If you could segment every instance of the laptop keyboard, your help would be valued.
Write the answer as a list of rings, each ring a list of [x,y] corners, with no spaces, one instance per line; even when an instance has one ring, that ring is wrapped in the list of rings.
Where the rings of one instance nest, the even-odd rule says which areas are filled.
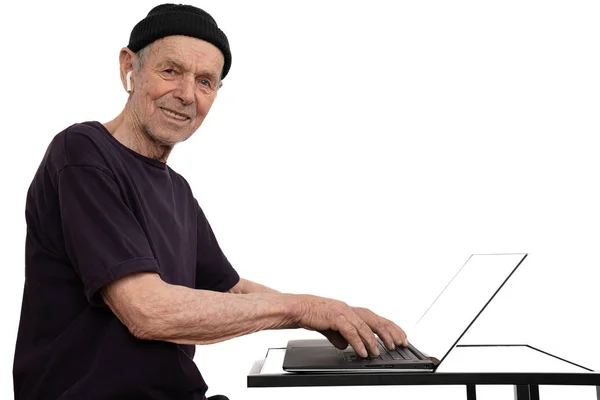
[[[366,358],[361,357],[353,352],[351,353],[345,353],[346,361],[367,360],[382,360],[386,361],[391,360],[418,360],[418,358],[410,352],[407,348],[400,346],[396,346],[395,350],[389,351],[382,344],[378,342],[380,356],[370,355]]]

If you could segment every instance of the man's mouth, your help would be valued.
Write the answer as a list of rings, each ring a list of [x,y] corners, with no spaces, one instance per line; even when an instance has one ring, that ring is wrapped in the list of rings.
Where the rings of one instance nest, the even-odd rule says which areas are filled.
[[[171,117],[180,121],[185,121],[191,118],[186,115],[182,114],[181,114],[171,110],[169,110],[165,108],[161,108],[165,113],[166,114]]]

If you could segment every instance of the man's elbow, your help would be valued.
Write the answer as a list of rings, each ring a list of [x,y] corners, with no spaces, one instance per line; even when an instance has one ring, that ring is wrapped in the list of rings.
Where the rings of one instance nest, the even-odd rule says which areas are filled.
[[[167,297],[165,293],[167,286],[155,277],[138,277],[132,276],[115,282],[102,290],[104,301],[130,333],[138,339],[149,340],[160,340],[162,331],[161,324],[168,323],[167,319],[173,314],[166,305],[161,304],[161,298],[163,301]]]
[[[119,320],[129,331],[136,338],[144,340],[157,340],[157,329],[155,326],[155,318],[151,311],[142,307],[137,308],[130,307],[125,311],[113,306],[111,308]]]
[[[131,334],[138,339],[145,340],[151,340],[172,341],[172,338],[177,337],[180,317],[178,307],[174,305],[160,304],[153,304],[144,301],[145,305],[140,305],[133,310],[125,324]]]
[[[126,325],[130,333],[136,338],[141,340],[170,342],[180,344],[210,344],[210,341],[205,341],[200,337],[196,340],[186,339],[182,330],[173,318],[165,318],[159,314],[156,314],[155,317],[151,318],[144,317],[143,319],[139,319],[134,322],[130,322]]]
[[[133,322],[135,323],[130,323],[126,326],[131,334],[138,339],[143,340],[161,340],[158,334],[157,329],[152,326],[148,322],[144,323],[138,322]]]

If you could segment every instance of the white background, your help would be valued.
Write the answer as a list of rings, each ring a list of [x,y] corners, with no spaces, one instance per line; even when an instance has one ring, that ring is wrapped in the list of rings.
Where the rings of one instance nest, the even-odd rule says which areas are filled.
[[[600,370],[597,322],[600,232],[598,143],[600,98],[600,5],[594,1],[285,1],[204,1],[193,2],[213,15],[230,40],[234,65],[205,123],[190,140],[175,147],[168,164],[188,179],[226,254],[242,276],[286,292],[320,294],[367,307],[408,327],[471,253],[528,252],[530,256],[467,336],[468,342],[529,343]],[[0,398],[12,398],[12,363],[23,288],[26,190],[52,137],[72,123],[88,120],[108,121],[118,114],[128,98],[119,81],[118,55],[134,26],[157,2],[38,2],[11,2],[0,15],[2,96],[1,129],[4,162],[1,169],[2,334],[0,352]],[[209,394],[224,393],[232,399],[329,398],[361,399],[366,397],[463,399],[463,387],[247,389],[246,373],[269,346],[283,346],[289,338],[314,336],[306,331],[263,332],[211,346],[199,347],[195,359],[210,387]],[[543,399],[594,398],[593,388],[541,387]],[[511,388],[487,387],[480,398],[512,398]]]

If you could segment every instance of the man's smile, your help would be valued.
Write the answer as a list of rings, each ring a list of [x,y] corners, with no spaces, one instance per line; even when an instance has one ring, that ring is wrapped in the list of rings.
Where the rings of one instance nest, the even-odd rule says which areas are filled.
[[[184,114],[178,113],[172,110],[164,108],[159,108],[169,117],[175,119],[179,121],[186,121],[190,119],[190,117]]]

